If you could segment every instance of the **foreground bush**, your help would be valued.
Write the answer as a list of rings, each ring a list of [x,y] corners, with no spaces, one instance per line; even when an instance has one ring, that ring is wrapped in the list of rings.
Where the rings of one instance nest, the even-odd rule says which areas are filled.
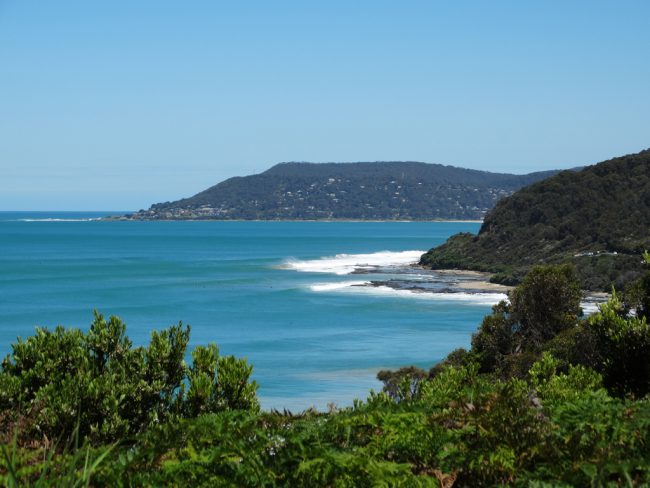
[[[148,347],[134,347],[126,335],[126,326],[118,317],[106,319],[96,312],[88,333],[75,329],[57,328],[53,331],[38,328],[35,335],[12,346],[12,353],[4,359],[0,373],[0,407],[5,438],[10,437],[13,430],[19,427],[21,438],[47,442],[59,439],[70,439],[74,431],[82,438],[88,437],[95,443],[127,438],[176,416],[192,417],[199,414],[235,409],[258,409],[255,382],[249,382],[252,369],[244,360],[219,356],[216,345],[196,348],[193,352],[193,364],[190,368],[184,362],[189,336],[189,327],[179,324],[162,331],[153,331]]]
[[[484,318],[477,332],[472,337],[472,345],[469,351],[456,351],[430,372],[430,376],[446,364],[462,365],[477,362],[481,373],[504,379],[526,377],[532,364],[541,359],[543,352],[551,352],[559,361],[562,370],[579,365],[593,369],[603,375],[604,385],[612,395],[622,397],[641,398],[650,393],[650,325],[647,317],[645,303],[650,303],[650,272],[633,284],[634,293],[626,293],[622,298],[615,292],[608,302],[600,306],[599,311],[588,318],[580,317],[580,293],[577,278],[569,266],[535,266],[522,283],[509,293],[509,302],[503,301],[494,306],[491,314]],[[384,390],[396,398],[400,396],[400,386],[410,384],[419,387],[422,371],[414,368],[403,368],[395,372],[384,371],[379,378],[384,384]],[[650,265],[650,255],[645,255],[646,262]]]
[[[650,401],[614,398],[603,388],[601,375],[580,365],[561,373],[558,369],[559,362],[548,353],[532,366],[527,379],[496,380],[478,372],[478,366],[446,367],[431,379],[423,379],[417,392],[409,397],[394,397],[382,392],[372,393],[366,402],[356,402],[353,407],[326,413],[308,411],[298,414],[229,409],[186,418],[176,415],[120,442],[60,451],[23,447],[0,459],[0,479],[10,486],[11,475],[22,484],[43,480],[43,486],[74,484],[86,479],[96,486],[233,486],[241,487],[308,486],[364,487],[385,486],[429,487],[514,485],[519,486],[640,486],[650,482]]]

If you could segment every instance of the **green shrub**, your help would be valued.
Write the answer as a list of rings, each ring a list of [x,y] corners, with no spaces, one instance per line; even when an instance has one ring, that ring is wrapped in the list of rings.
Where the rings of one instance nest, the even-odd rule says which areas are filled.
[[[558,372],[559,361],[546,351],[539,361],[532,366],[529,373],[530,377],[530,382],[544,407],[551,407],[580,399],[585,393],[595,391],[602,387],[602,377],[594,371],[581,365],[575,366],[570,364],[567,373]]]
[[[477,381],[472,387],[462,390],[463,394],[438,413],[432,416],[431,423],[446,425],[449,439],[437,456],[443,472],[458,472],[458,482],[464,486],[489,486],[513,482],[521,472],[534,467],[544,448],[551,426],[532,401],[527,384],[520,380],[499,381],[495,382],[484,379]]]
[[[97,311],[88,332],[57,326],[54,331],[39,328],[34,336],[12,345],[12,353],[4,359],[0,373],[0,405],[5,415],[5,432],[15,423],[21,424],[21,436],[29,439],[69,437],[77,429],[82,438],[89,436],[95,442],[104,442],[132,436],[175,415],[193,415],[232,409],[256,409],[258,405],[255,393],[257,384],[249,382],[252,368],[243,361],[230,357],[219,357],[215,345],[197,349],[193,355],[197,363],[188,369],[184,360],[189,339],[189,327],[179,324],[162,331],[153,331],[148,347],[134,347],[126,335],[126,326],[118,317],[110,317],[108,321]]]
[[[579,281],[573,267],[568,264],[558,266],[536,266],[527,274],[522,283],[509,293],[512,318],[517,324],[518,345],[524,349],[531,349],[538,348],[545,342],[554,337],[559,333],[575,325],[580,311],[580,301],[582,294]]]
[[[528,474],[529,478],[556,482],[560,480],[572,486],[646,486],[650,479],[650,405],[647,401],[639,402],[632,402],[611,398],[602,388],[556,404],[550,418],[554,426],[549,444],[553,446],[553,453],[539,463],[533,474]]]
[[[549,352],[552,356],[558,360],[558,369],[565,372],[568,371],[569,365],[581,365],[593,369],[597,368],[600,360],[594,333],[586,320],[580,320],[576,326],[567,329],[561,332],[552,339],[546,342],[542,347],[542,352]]]
[[[183,412],[186,416],[193,417],[201,414],[226,410],[258,410],[259,406],[256,396],[257,386],[255,382],[249,382],[253,367],[247,364],[245,360],[235,358],[231,356],[220,358],[217,345],[211,344],[207,346],[198,346],[192,352],[193,362],[188,374],[189,387],[185,399]]]
[[[477,358],[480,365],[481,372],[486,373],[500,371],[504,369],[505,358],[514,352],[514,324],[510,315],[510,306],[506,301],[502,301],[492,307],[492,314],[485,316],[477,332],[472,335],[472,346],[471,351]]]
[[[514,377],[524,378],[546,343],[566,331],[574,328],[578,320],[581,292],[574,269],[569,265],[555,266],[535,266],[524,279],[521,284],[509,292],[509,302],[503,301],[493,307],[493,312],[484,318],[476,334],[472,335],[472,348],[470,352],[479,362],[483,373],[495,373],[503,378]]]
[[[630,395],[640,398],[650,393],[650,326],[647,322],[646,317],[629,316],[619,298],[614,292],[612,299],[600,307],[600,312],[590,317],[588,322],[594,334],[600,359],[599,369],[603,375],[605,384],[610,391],[619,396]]]

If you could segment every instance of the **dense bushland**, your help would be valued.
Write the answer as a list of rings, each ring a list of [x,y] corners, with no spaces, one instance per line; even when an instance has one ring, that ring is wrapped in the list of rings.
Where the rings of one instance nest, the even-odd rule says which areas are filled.
[[[428,372],[411,367],[379,374],[386,387],[351,407],[324,413],[311,410],[300,413],[259,411],[249,368],[241,359],[219,357],[216,346],[195,348],[191,367],[183,363],[188,329],[179,325],[153,335],[150,346],[134,349],[124,335],[124,323],[97,315],[88,333],[73,330],[37,331],[37,335],[15,345],[0,373],[4,443],[0,470],[6,485],[29,483],[56,486],[89,483],[98,486],[388,486],[639,486],[650,483],[650,332],[643,303],[650,303],[650,274],[601,307],[600,312],[586,318],[580,316],[578,280],[572,267],[535,267],[517,288],[484,319],[473,339],[470,351],[458,350]]]
[[[501,200],[486,216],[478,235],[464,233],[453,236],[445,243],[422,256],[421,264],[434,268],[458,268],[494,272],[494,281],[506,284],[517,284],[534,265],[572,263],[576,268],[584,289],[609,291],[612,285],[621,288],[628,282],[639,277],[638,255],[650,246],[649,230],[650,224],[650,149],[639,153],[617,158],[587,167],[580,171],[565,171],[524,188]]]

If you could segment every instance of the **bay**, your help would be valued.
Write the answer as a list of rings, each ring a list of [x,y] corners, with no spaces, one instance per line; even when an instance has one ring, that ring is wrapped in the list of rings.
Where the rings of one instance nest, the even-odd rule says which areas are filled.
[[[477,232],[480,224],[471,222],[115,222],[93,220],[115,212],[0,212],[0,354],[5,355],[18,336],[25,338],[34,333],[34,327],[62,325],[88,328],[94,308],[107,315],[119,315],[127,324],[128,334],[135,344],[146,344],[151,331],[182,321],[191,325],[191,346],[216,341],[222,354],[246,357],[254,366],[254,374],[264,408],[300,410],[312,406],[323,409],[329,404],[350,405],[354,398],[365,398],[370,388],[381,388],[374,375],[381,369],[414,364],[428,368],[456,347],[466,347],[483,316],[489,312],[493,297],[426,295],[358,285],[368,281],[368,271],[373,279],[388,278],[423,252],[457,232]]]

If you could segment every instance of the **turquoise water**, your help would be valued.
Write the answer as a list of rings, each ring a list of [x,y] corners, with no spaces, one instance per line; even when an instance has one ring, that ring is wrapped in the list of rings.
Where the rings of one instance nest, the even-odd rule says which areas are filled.
[[[253,365],[264,407],[300,409],[314,405],[322,409],[330,402],[348,406],[354,398],[365,398],[369,389],[381,386],[374,378],[378,369],[414,364],[428,368],[454,348],[468,345],[473,331],[490,308],[490,300],[401,292],[384,288],[353,286],[369,279],[389,278],[414,255],[444,241],[452,233],[479,230],[477,223],[417,222],[102,222],[85,220],[105,213],[0,213],[0,353],[6,354],[17,337],[32,335],[35,326],[65,325],[86,328],[91,321],[93,309],[120,316],[127,323],[129,336],[137,344],[147,343],[150,332],[181,320],[192,327],[191,344],[217,342],[222,353],[246,357]],[[348,274],[356,264],[383,264],[389,267],[370,268],[374,275]]]

